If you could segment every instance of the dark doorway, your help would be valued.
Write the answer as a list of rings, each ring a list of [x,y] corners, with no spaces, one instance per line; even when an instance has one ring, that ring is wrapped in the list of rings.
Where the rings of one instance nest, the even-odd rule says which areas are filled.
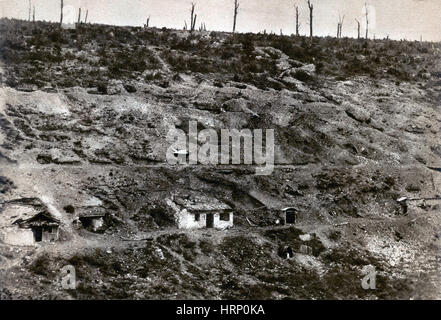
[[[213,228],[214,226],[214,215],[212,214],[207,214],[206,219],[206,227],[209,228]]]
[[[79,219],[81,223],[84,228],[89,228],[91,225],[91,219],[82,217],[80,218]]]
[[[286,213],[286,224],[295,224],[296,222],[296,214],[294,210],[287,210]]]
[[[43,228],[41,227],[36,227],[32,229],[35,241],[37,242],[41,242],[42,240],[42,236]]]

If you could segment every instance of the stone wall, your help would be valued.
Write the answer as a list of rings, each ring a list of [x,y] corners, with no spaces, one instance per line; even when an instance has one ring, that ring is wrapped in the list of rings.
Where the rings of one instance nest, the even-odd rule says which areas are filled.
[[[23,246],[32,246],[35,244],[34,237],[32,230],[28,229],[8,228],[4,229],[0,232],[0,240],[6,244],[12,245]]]
[[[219,229],[224,229],[228,228],[233,227],[234,222],[233,219],[234,219],[233,214],[231,211],[229,214],[229,219],[230,220],[226,221],[220,219],[221,215],[221,213],[215,213],[214,216],[214,228]]]
[[[195,221],[195,214],[189,212],[185,209],[178,214],[177,220],[177,224],[179,229],[194,229],[205,228],[206,226],[206,214],[201,213],[199,216],[199,221]]]
[[[233,214],[231,211],[229,214],[229,220],[227,221],[221,220],[221,216],[222,212],[215,212],[199,213],[199,219],[197,222],[195,219],[195,213],[189,212],[185,209],[179,213],[177,218],[178,222],[178,229],[197,229],[206,228],[207,224],[207,214],[213,214],[213,227],[216,229],[224,229],[232,227],[234,223],[233,219]]]

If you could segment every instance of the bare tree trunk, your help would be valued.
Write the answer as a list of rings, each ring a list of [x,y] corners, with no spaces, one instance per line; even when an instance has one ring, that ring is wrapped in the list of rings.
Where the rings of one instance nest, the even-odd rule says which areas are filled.
[[[239,4],[238,0],[235,0],[234,5],[234,14],[233,29],[233,33],[235,33],[236,29],[237,17],[240,4]]]
[[[65,1],[61,0],[61,8],[60,21],[60,25],[62,25],[63,21],[63,12],[64,2]]]
[[[345,19],[344,15],[342,21],[341,19],[340,28],[340,39],[341,39],[343,31],[343,24],[345,20]]]
[[[342,29],[344,21],[345,16],[341,17],[340,13],[339,16],[339,20],[338,27],[337,38],[341,38],[342,36]]]
[[[310,0],[307,0],[308,7],[310,12],[310,36],[311,42],[313,39],[313,5]]]
[[[147,18],[146,25],[146,27],[149,28],[150,16]]]
[[[295,6],[296,16],[296,36],[297,36],[301,35],[299,33],[300,28],[299,17],[299,7],[297,6]]]
[[[87,23],[88,15],[88,8],[86,11],[85,19],[84,23],[86,24]]]
[[[32,5],[31,4],[31,0],[29,0],[28,16],[28,21],[31,21],[31,11]]]
[[[194,31],[195,23],[196,18],[194,13],[195,9],[195,3],[192,3],[191,6],[191,17],[190,28],[190,32],[193,32]]]
[[[79,25],[81,21],[81,8],[79,8],[78,23]]]
[[[193,24],[191,28],[191,31],[194,31],[196,26],[197,16],[197,14],[195,14],[194,17]]]
[[[361,35],[360,34],[361,27],[360,20],[359,22],[356,18],[355,21],[356,21],[358,26],[357,31],[358,29],[358,34],[357,39],[360,39]]]
[[[367,3],[365,3],[366,15],[366,39],[368,39],[369,22],[369,18],[368,13],[369,15]]]
[[[33,7],[33,22],[35,22],[35,4]]]

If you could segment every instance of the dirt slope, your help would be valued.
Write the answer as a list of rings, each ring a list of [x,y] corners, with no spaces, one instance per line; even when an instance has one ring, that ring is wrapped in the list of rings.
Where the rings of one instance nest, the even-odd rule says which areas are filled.
[[[0,245],[0,298],[96,298],[173,299],[186,298],[293,299],[348,298],[379,299],[440,298],[440,204],[441,168],[440,120],[440,45],[383,40],[364,42],[348,39],[316,39],[312,46],[306,39],[265,35],[232,35],[207,32],[192,34],[180,31],[85,25],[73,30],[60,30],[53,24],[0,20],[0,56],[2,60],[0,101],[0,229],[9,226],[15,218],[17,205],[35,210],[46,208],[61,220],[61,236],[58,242],[33,248]],[[198,128],[275,129],[275,170],[271,176],[256,176],[253,166],[173,166],[166,164],[167,132],[172,128],[187,129],[191,120],[198,121]],[[189,232],[175,229],[164,199],[176,192],[203,193],[228,203],[235,211],[235,228],[225,231],[203,230]],[[74,226],[75,211],[94,204],[106,209],[106,231],[100,235]],[[62,290],[60,283],[60,269],[69,263],[76,267],[79,285],[77,290]],[[289,205],[299,209],[299,223],[294,227],[277,226],[278,210]],[[367,291],[361,288],[362,270],[368,264],[377,267],[377,290]],[[278,255],[279,246],[293,246],[295,257],[286,261]],[[396,200],[400,197],[436,199],[411,201],[405,214]],[[301,253],[301,245],[311,246],[312,254]],[[312,234],[311,241],[301,241],[302,234]]]

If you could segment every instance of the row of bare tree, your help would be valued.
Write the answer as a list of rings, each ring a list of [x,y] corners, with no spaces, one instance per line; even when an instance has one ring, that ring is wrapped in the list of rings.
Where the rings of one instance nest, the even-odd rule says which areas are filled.
[[[60,26],[63,22],[63,14],[64,4],[64,0],[60,0],[60,7],[61,5],[60,12]],[[81,19],[81,8],[79,8],[78,20],[78,24],[82,22]],[[84,23],[87,23],[88,15],[88,10],[87,8],[85,16]],[[34,11],[35,13],[35,8]],[[32,0],[28,0],[30,1]]]
[[[190,32],[195,31],[197,18],[196,7],[196,3],[191,3],[190,29],[187,25],[187,21],[184,21],[184,30],[190,30]],[[305,0],[309,10],[309,35],[312,41],[313,35],[313,18],[314,6],[311,0]],[[295,14],[295,30],[296,36],[300,36],[300,21],[299,6],[294,2]],[[234,34],[236,31],[237,19],[240,6],[239,0],[234,0],[233,31]],[[337,38],[342,38],[342,33],[343,25],[345,17],[344,15],[339,14],[339,19],[337,25]],[[367,3],[365,3],[366,32],[365,37],[367,40],[369,33],[369,13]],[[32,0],[29,0],[29,21],[31,21],[31,14],[32,16],[32,20],[35,21],[35,5],[32,5]],[[63,18],[64,0],[60,0],[61,9],[60,22],[60,26],[63,22]],[[355,19],[357,23],[358,38],[361,39],[361,24],[359,20]],[[205,23],[201,23],[198,31],[207,31]],[[78,19],[78,23],[81,23],[81,8],[79,8]],[[83,23],[87,23],[88,15],[88,11],[87,9]],[[150,15],[146,22],[145,27],[149,27],[150,19]]]
[[[307,3],[309,11],[309,15],[310,35],[311,40],[313,37],[313,13],[314,7],[310,0],[307,0]],[[300,20],[299,7],[294,1],[295,15],[296,24],[295,28],[296,36],[299,36],[300,34],[300,25],[301,27]]]
[[[314,7],[310,0],[307,0],[307,4],[309,9],[309,15],[310,35],[311,40],[313,36],[313,11]],[[295,10],[295,14],[296,24],[295,28],[296,32],[296,36],[300,35],[299,9],[298,5],[294,4]],[[342,38],[342,31],[345,15],[341,16],[339,12],[339,19],[337,25],[337,38]],[[369,12],[368,7],[366,2],[365,7],[366,14],[365,12],[366,24],[366,39],[368,39],[369,32]],[[362,38],[361,37],[361,24],[359,20],[355,19],[357,23],[358,39]]]
[[[234,7],[233,24],[233,28],[232,32],[234,33],[236,32],[237,18],[239,12],[240,4],[239,0],[234,0]],[[195,14],[195,10],[196,4],[192,2],[190,11],[191,13],[191,17],[190,32],[194,32],[196,24],[197,14]],[[310,0],[306,0],[310,11],[310,37],[313,38],[313,29],[312,25],[313,13],[313,5]],[[300,26],[299,21],[299,7],[295,5],[296,11],[296,35],[299,35]],[[202,23],[200,30],[206,31],[205,23]],[[184,30],[188,30],[187,22],[184,20]],[[148,28],[148,23],[147,26]]]

